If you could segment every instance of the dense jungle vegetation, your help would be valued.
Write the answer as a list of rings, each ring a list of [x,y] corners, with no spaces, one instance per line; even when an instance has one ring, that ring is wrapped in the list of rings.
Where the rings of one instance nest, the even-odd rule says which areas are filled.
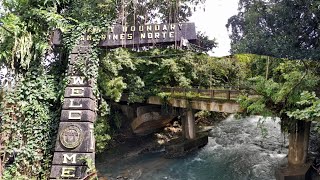
[[[101,33],[114,23],[121,24],[127,23],[138,24],[154,22],[183,22],[188,20],[195,7],[201,7],[205,0],[132,1],[122,0],[3,0],[0,9],[0,64],[9,72],[2,78],[0,139],[1,145],[5,150],[2,166],[7,162],[12,154],[16,154],[14,163],[3,171],[3,179],[46,179],[49,172],[65,86],[68,80],[66,76],[68,53],[80,37],[85,32],[95,37],[93,42],[94,52],[90,59],[92,67],[83,67],[83,73],[89,78],[97,79],[96,94],[99,99],[99,117],[95,126],[97,148],[102,150],[109,141],[112,129],[118,128],[110,125],[115,118],[110,118],[109,108],[102,96],[110,96],[117,102],[123,92],[129,93],[130,102],[134,102],[159,92],[159,87],[166,86],[193,87],[209,88],[214,87],[228,87],[249,88],[259,96],[250,97],[245,94],[239,99],[240,104],[246,109],[245,113],[279,117],[283,120],[283,129],[294,135],[295,126],[301,122],[315,120],[320,116],[318,99],[319,67],[318,59],[319,41],[319,9],[320,1],[310,0],[305,1],[291,0],[239,0],[239,14],[230,18],[227,26],[231,29],[232,49],[232,56],[221,58],[209,57],[205,52],[217,46],[214,40],[210,40],[199,32],[200,45],[206,49],[189,48],[184,50],[173,47],[149,47],[137,50],[119,49],[103,51],[96,47]],[[65,46],[54,50],[50,38],[52,30],[60,28],[65,35]],[[97,28],[101,32],[91,32]]]

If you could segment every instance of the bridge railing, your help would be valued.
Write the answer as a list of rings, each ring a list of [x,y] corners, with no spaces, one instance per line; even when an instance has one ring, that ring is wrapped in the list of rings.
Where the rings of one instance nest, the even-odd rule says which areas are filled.
[[[186,88],[168,87],[163,87],[160,89],[164,92],[170,93],[172,97],[173,96],[186,96],[184,97],[190,96],[190,95],[195,97],[196,98],[215,99],[234,100],[236,100],[241,93],[246,90],[242,90],[222,89],[206,89],[190,88]]]

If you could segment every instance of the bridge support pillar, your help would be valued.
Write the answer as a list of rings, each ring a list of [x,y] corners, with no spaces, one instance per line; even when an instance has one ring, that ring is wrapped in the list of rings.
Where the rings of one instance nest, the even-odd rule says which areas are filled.
[[[195,124],[194,111],[193,113],[192,109],[189,109],[186,114],[184,118],[183,119],[182,126],[183,124],[183,134],[186,139],[195,139],[196,137],[196,131]]]

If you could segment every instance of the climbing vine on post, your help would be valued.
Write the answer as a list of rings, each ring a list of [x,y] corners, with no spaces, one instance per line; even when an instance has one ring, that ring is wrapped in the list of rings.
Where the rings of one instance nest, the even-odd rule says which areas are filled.
[[[87,22],[79,21],[79,14],[81,10],[72,9],[72,12],[67,9],[74,6],[81,1],[10,1],[4,0],[2,2],[3,10],[0,16],[0,36],[1,40],[0,49],[0,64],[15,74],[14,87],[4,92],[3,99],[1,106],[2,119],[0,123],[1,136],[3,141],[1,146],[5,146],[5,157],[2,165],[6,164],[3,174],[3,179],[47,179],[52,156],[52,150],[56,138],[57,124],[60,112],[62,95],[67,82],[65,78],[66,68],[67,63],[63,53],[73,48],[72,42],[76,42],[77,38],[83,33],[83,27],[88,27]],[[51,31],[57,28],[66,33],[69,41],[62,51],[52,51],[50,39]],[[96,52],[90,63],[96,65],[85,69],[86,75],[90,78],[97,76],[98,58]],[[82,7],[88,7],[89,4],[97,4],[99,1],[81,2]],[[104,22],[109,21],[112,15],[106,13],[107,18],[102,19]],[[107,27],[95,18],[95,22],[99,23],[106,28]],[[106,8],[108,12],[114,10],[111,8]],[[90,8],[86,11],[96,11]],[[96,6],[96,8],[101,8],[101,6]],[[101,16],[96,13],[95,16]],[[103,2],[107,4],[111,2]]]

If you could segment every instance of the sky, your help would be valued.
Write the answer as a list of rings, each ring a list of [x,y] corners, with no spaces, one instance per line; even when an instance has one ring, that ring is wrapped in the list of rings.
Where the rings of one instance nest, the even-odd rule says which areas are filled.
[[[197,32],[198,31],[202,31],[211,38],[216,38],[218,44],[218,48],[213,49],[214,53],[210,55],[219,57],[229,55],[230,45],[230,41],[227,30],[226,26],[228,18],[236,14],[237,14],[238,0],[206,0],[205,6],[205,11],[198,9],[193,15],[190,19],[191,22],[195,22]]]

